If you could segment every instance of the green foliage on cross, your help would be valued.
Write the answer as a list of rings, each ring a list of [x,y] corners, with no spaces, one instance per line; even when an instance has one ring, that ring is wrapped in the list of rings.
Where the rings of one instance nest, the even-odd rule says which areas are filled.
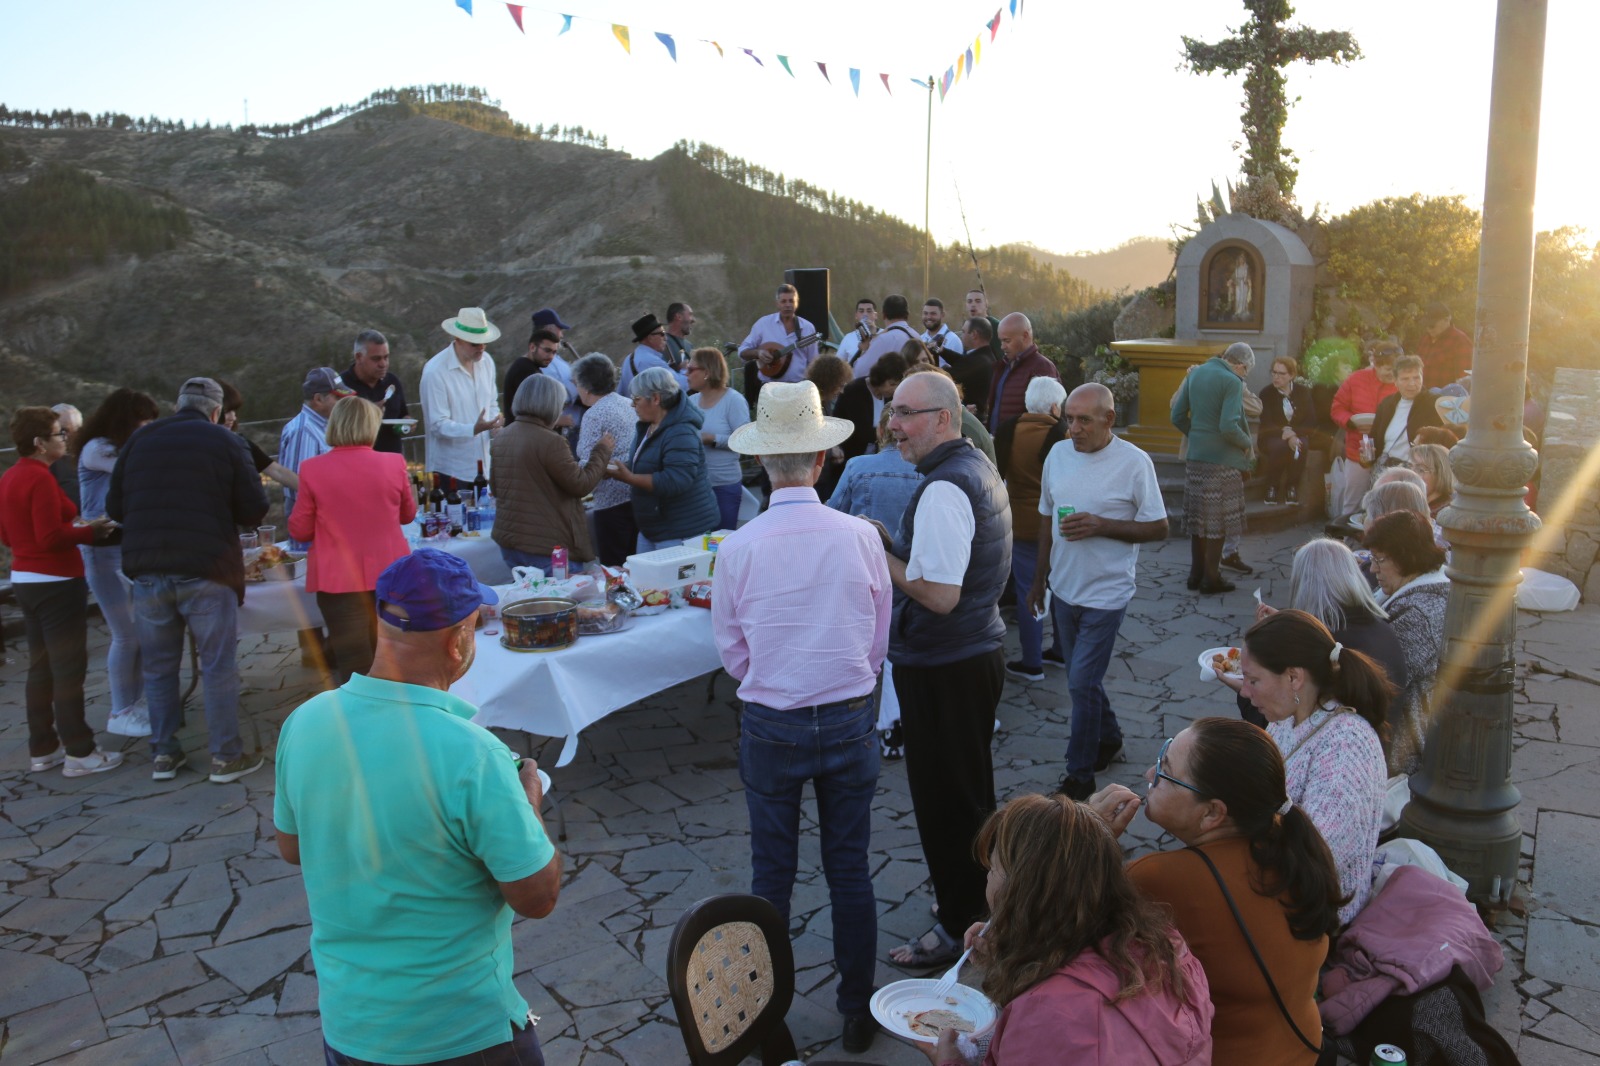
[[[1253,181],[1273,180],[1284,197],[1291,197],[1298,174],[1296,157],[1282,145],[1281,134],[1289,113],[1283,70],[1290,62],[1330,60],[1339,65],[1362,57],[1353,35],[1343,31],[1316,31],[1300,25],[1284,26],[1294,11],[1290,0],[1243,0],[1251,16],[1241,28],[1228,30],[1235,35],[1213,45],[1183,36],[1185,66],[1198,73],[1245,74],[1245,105],[1241,118],[1247,145],[1245,173]]]

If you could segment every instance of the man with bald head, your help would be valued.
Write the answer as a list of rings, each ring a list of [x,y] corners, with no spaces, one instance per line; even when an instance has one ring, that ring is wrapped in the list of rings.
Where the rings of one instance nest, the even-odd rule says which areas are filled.
[[[1013,312],[1001,320],[998,329],[1002,354],[1000,361],[995,365],[988,397],[989,408],[985,416],[985,425],[993,435],[1001,424],[1024,413],[1026,409],[1025,397],[1028,384],[1034,377],[1047,376],[1059,380],[1060,375],[1053,362],[1041,354],[1035,344],[1030,320],[1019,312]]]
[[[1072,710],[1065,774],[1057,790],[1075,800],[1086,800],[1095,790],[1094,774],[1107,768],[1122,748],[1122,732],[1102,684],[1123,615],[1135,589],[1139,544],[1166,538],[1169,524],[1152,460],[1144,451],[1111,433],[1115,418],[1114,397],[1104,385],[1087,382],[1068,395],[1065,408],[1068,439],[1053,445],[1041,473],[1038,553],[1040,560],[1024,608],[1042,614],[1048,587],[1055,629],[1067,668]]]
[[[994,465],[961,434],[962,404],[955,383],[943,373],[908,374],[894,392],[888,429],[901,440],[900,452],[924,478],[907,503],[898,533],[891,537],[880,525],[895,593],[888,654],[900,703],[907,776],[923,850],[939,906],[937,924],[924,936],[891,952],[892,961],[915,970],[946,966],[959,955],[963,933],[984,914],[986,873],[972,855],[973,839],[995,803],[990,744],[1004,677],[1004,627],[997,604],[1010,570],[1011,513],[1007,493]]]

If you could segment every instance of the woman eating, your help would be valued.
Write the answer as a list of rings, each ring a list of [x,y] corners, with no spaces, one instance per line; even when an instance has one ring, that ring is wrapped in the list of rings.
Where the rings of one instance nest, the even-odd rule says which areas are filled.
[[[401,527],[415,519],[417,507],[402,454],[373,449],[382,422],[382,408],[359,396],[340,398],[328,416],[325,438],[331,451],[303,460],[299,472],[299,489],[287,523],[291,539],[310,544],[306,562],[306,589],[314,593],[327,630],[336,683],[343,685],[355,673],[365,674],[372,666],[377,633],[375,590],[379,573],[409,550]]]
[[[61,429],[59,415],[49,407],[21,407],[14,413],[9,429],[20,459],[0,477],[0,541],[12,551],[10,580],[24,619],[29,661],[24,690],[31,773],[60,767],[67,778],[108,771],[121,764],[122,753],[100,751],[85,718],[85,682],[87,670],[87,591],[83,559],[77,548],[105,538],[115,526],[104,516],[79,523],[78,510],[51,473],[50,466],[65,456],[68,432]]]
[[[1382,741],[1393,688],[1376,662],[1356,649],[1343,647],[1321,622],[1305,612],[1292,609],[1275,613],[1256,623],[1245,636],[1241,665],[1244,680],[1240,693],[1267,719],[1266,729],[1283,754],[1289,798],[1310,817],[1332,853],[1345,899],[1339,913],[1341,925],[1350,922],[1365,904],[1371,890],[1373,856],[1377,846],[1388,775]]]
[[[691,352],[686,369],[691,390],[696,390],[693,400],[703,419],[699,435],[705,449],[706,469],[717,504],[721,529],[736,529],[743,492],[742,483],[743,474],[738,454],[727,450],[728,438],[734,430],[752,420],[748,403],[743,395],[728,388],[728,367],[723,353],[716,347],[700,347]]]
[[[617,365],[605,353],[593,352],[576,361],[571,368],[574,385],[585,410],[580,427],[576,452],[579,463],[587,464],[603,436],[609,435],[614,440],[613,455],[632,454],[636,422],[632,403],[616,392],[618,373]],[[599,561],[606,566],[621,566],[636,549],[637,533],[632,511],[631,494],[627,484],[604,478],[593,490],[594,548]]]
[[[1390,774],[1412,774],[1420,767],[1434,685],[1443,648],[1445,617],[1450,588],[1449,578],[1441,571],[1447,556],[1435,543],[1428,519],[1410,511],[1398,511],[1379,518],[1367,531],[1363,544],[1370,552],[1370,565],[1381,591],[1379,601],[1388,613],[1407,666],[1407,683],[1390,712],[1389,765]]]
[[[718,528],[719,512],[710,484],[700,432],[704,420],[694,404],[689,403],[675,376],[663,367],[647,367],[629,383],[636,417],[634,450],[630,462],[613,461],[608,475],[632,488],[633,515],[638,529],[637,552],[680,545],[688,538]]]
[[[105,731],[119,736],[147,737],[150,733],[148,710],[143,697],[142,661],[130,588],[121,575],[121,543],[80,544],[88,590],[93,593],[111,635],[106,664],[112,707]],[[136,429],[160,417],[159,407],[152,396],[121,387],[110,394],[91,415],[77,434],[78,476],[82,513],[90,518],[104,516],[106,496],[119,451]]]
[[[1122,851],[1108,827],[1089,807],[1055,794],[1020,796],[989,817],[974,846],[988,869],[986,896],[992,916],[988,923],[971,926],[966,937],[974,965],[983,970],[982,990],[1001,1009],[982,1061],[985,1066],[1042,1066],[1059,1063],[1114,1063],[1124,1066],[1212,1063],[1211,1007],[1205,971],[1164,916],[1135,890],[1124,867]],[[944,1029],[930,1058],[937,1066],[977,1064],[958,1050],[955,1030]]]
[[[1141,805],[1151,822],[1175,836],[1186,848],[1142,857],[1128,864],[1129,877],[1145,898],[1169,908],[1175,927],[1204,968],[1215,1013],[1211,1028],[1214,1063],[1314,1064],[1319,1056],[1322,1025],[1315,999],[1320,970],[1339,922],[1340,886],[1333,858],[1308,814],[1288,798],[1282,754],[1263,730],[1237,719],[1202,718],[1162,745],[1154,767],[1145,775],[1149,785],[1145,801],[1121,785],[1107,786],[1088,802],[1119,835]]]

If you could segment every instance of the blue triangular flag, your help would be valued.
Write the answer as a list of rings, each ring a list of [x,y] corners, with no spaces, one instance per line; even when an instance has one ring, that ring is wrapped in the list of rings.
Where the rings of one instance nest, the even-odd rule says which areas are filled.
[[[472,0],[456,0],[456,6],[465,11],[470,17],[473,13],[472,8]]]
[[[572,15],[563,14],[562,17],[564,21],[562,29],[558,32],[558,36],[566,33],[571,29],[573,17]]]
[[[859,97],[860,71],[858,68],[849,68],[849,76],[852,87],[856,96]]]
[[[674,38],[669,34],[656,31],[655,36],[663,45],[669,53],[675,63],[676,61],[676,52]]]

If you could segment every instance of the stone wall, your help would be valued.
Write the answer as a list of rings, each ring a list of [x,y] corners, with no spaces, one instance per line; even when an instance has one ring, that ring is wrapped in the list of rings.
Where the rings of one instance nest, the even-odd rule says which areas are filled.
[[[1529,565],[1567,577],[1581,589],[1586,602],[1600,601],[1600,568],[1594,564],[1600,551],[1600,457],[1587,472],[1584,468],[1591,455],[1600,456],[1600,372],[1562,368],[1556,371],[1550,398],[1546,429],[1540,451],[1543,472],[1536,509],[1547,524],[1546,537],[1551,550],[1531,556]],[[1569,498],[1574,498],[1569,517],[1556,530],[1548,527],[1559,519]]]

